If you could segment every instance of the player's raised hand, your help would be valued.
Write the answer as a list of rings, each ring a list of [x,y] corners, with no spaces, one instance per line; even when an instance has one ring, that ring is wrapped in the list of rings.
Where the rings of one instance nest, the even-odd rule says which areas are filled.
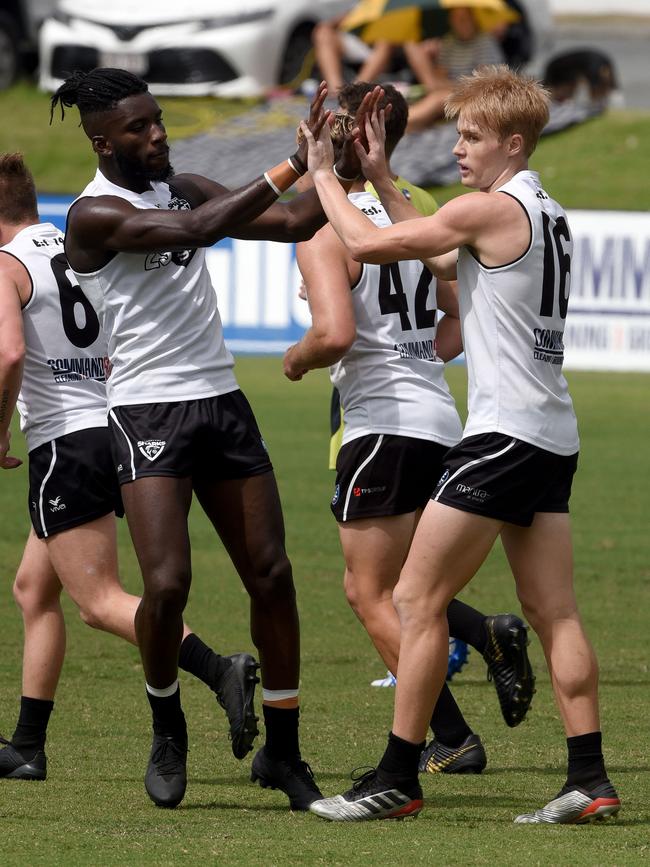
[[[376,104],[374,110],[365,119],[366,146],[362,144],[360,140],[355,140],[355,151],[360,162],[363,176],[374,184],[378,180],[389,176],[388,166],[385,149],[386,134],[385,129],[385,121],[386,113],[385,109],[378,109]]]
[[[307,171],[307,141],[304,133],[303,126],[305,123],[316,139],[317,139],[323,126],[328,122],[331,112],[323,110],[323,106],[328,92],[326,82],[322,81],[312,100],[308,119],[300,124],[297,135],[298,150],[292,159],[298,162],[300,167],[303,171]]]
[[[303,121],[300,127],[308,147],[307,162],[309,172],[313,175],[319,171],[332,171],[334,160],[333,144],[329,129],[329,125],[322,124],[316,138],[307,123]]]

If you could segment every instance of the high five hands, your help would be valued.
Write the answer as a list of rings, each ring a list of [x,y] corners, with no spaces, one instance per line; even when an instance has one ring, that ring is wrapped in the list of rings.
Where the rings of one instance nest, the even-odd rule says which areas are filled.
[[[385,137],[385,120],[391,109],[390,103],[383,109],[377,108],[384,95],[383,89],[378,86],[365,96],[355,115],[352,130],[345,138],[341,155],[336,166],[336,174],[343,179],[352,180],[362,174],[367,178],[366,170],[371,172],[376,177],[381,170],[386,171],[384,156],[382,165]],[[313,124],[302,121],[300,129],[308,146],[307,166],[312,176],[320,171],[332,171],[334,164],[334,151],[328,124],[320,123],[317,131]]]

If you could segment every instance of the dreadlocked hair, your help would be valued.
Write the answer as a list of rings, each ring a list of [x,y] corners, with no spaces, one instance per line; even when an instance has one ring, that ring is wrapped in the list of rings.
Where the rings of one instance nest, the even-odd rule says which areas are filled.
[[[52,123],[55,107],[60,104],[62,121],[64,117],[64,106],[69,108],[76,105],[82,117],[87,114],[111,110],[123,99],[148,91],[148,85],[143,79],[125,70],[114,68],[96,68],[87,73],[76,71],[70,75],[51,97],[50,123]]]

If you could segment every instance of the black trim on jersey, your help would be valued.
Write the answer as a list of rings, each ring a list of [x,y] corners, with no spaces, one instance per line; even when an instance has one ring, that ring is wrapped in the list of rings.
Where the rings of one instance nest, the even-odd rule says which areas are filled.
[[[493,266],[488,266],[481,261],[479,257],[475,255],[469,246],[468,249],[480,266],[487,271],[492,271],[509,267],[519,262],[528,255],[532,247],[533,241],[533,227],[530,215],[522,201],[509,192],[502,190],[496,190],[510,197],[520,205],[526,215],[529,224],[530,238],[528,246],[524,253],[515,259],[507,263]]]
[[[342,426],[341,407],[340,394],[337,388],[333,385],[330,403],[330,430],[331,436],[335,436]]]
[[[188,196],[186,192],[170,183],[165,181],[173,198],[181,199],[187,202],[191,211],[201,204],[205,203],[206,199],[202,202],[198,203]]]
[[[34,284],[33,279],[31,273],[24,262],[18,257],[14,254],[7,250],[3,249],[0,252],[5,254],[13,258],[23,266],[29,277],[30,281],[30,294],[28,300],[23,304],[21,301],[21,311],[24,311],[31,302],[34,294]]]
[[[361,268],[359,276],[357,280],[350,288],[351,292],[352,291],[359,286],[364,275],[365,267],[366,267],[365,263],[359,263],[361,264]]]

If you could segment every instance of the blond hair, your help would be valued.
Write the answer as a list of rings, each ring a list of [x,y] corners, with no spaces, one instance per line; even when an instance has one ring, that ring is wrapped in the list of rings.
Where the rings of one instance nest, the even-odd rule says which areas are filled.
[[[526,157],[531,155],[549,118],[549,92],[536,80],[517,74],[504,65],[478,67],[471,75],[460,77],[445,103],[445,116],[449,119],[455,118],[462,112],[466,118],[492,131],[502,140],[510,135],[518,134],[522,136]]]
[[[11,225],[19,225],[25,222],[38,219],[37,201],[34,183],[31,173],[25,164],[22,154],[16,152],[0,154],[0,219]]]

